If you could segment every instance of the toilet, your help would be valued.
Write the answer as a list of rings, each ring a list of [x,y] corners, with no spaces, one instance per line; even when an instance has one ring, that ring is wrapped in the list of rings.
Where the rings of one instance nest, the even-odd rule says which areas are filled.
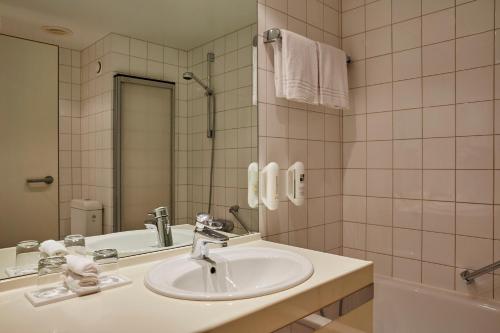
[[[102,235],[102,203],[98,201],[86,199],[73,199],[71,202],[71,234],[80,234],[86,236]]]

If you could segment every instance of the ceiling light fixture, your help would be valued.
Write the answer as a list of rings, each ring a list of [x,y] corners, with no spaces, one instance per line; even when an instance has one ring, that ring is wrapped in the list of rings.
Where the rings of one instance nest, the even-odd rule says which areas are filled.
[[[67,28],[60,26],[42,26],[41,28],[42,30],[51,34],[62,36],[65,35],[69,35],[73,33],[69,28]]]

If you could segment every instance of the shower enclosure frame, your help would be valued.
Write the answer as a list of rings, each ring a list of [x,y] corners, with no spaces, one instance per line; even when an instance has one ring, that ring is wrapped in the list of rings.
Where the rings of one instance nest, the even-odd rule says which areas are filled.
[[[175,225],[175,183],[175,170],[176,166],[175,153],[176,142],[175,127],[175,115],[176,111],[175,104],[176,97],[175,90],[175,82],[155,79],[119,73],[115,73],[113,80],[113,172],[113,232],[117,232],[122,231],[121,214],[121,87],[122,83],[129,83],[161,88],[169,89],[171,93],[171,104],[170,149],[170,159],[171,163],[170,178],[170,190],[171,198],[168,210],[171,223]],[[144,212],[145,216],[149,212]]]

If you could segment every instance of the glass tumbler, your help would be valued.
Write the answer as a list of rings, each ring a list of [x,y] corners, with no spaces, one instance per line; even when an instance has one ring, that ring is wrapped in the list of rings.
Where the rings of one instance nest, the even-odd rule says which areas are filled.
[[[84,255],[86,254],[85,243],[85,238],[83,235],[77,234],[72,234],[74,235],[69,235],[64,238],[64,244],[67,249],[71,254],[75,254]]]
[[[37,263],[40,258],[39,246],[39,242],[35,240],[25,240],[17,243],[16,248],[16,266],[19,267],[28,266],[32,266],[36,267]]]

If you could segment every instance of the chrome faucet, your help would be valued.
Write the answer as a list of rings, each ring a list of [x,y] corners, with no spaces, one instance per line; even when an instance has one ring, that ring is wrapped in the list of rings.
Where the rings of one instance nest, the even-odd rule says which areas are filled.
[[[220,222],[214,221],[210,215],[205,213],[198,213],[196,217],[196,223],[194,231],[193,241],[191,254],[191,258],[201,260],[205,260],[214,263],[209,258],[209,251],[208,244],[217,244],[223,247],[227,246],[228,237],[214,230],[219,230],[223,228],[223,226]]]
[[[153,216],[154,220],[155,220],[158,234],[158,240],[160,246],[165,247],[172,246],[173,244],[172,229],[170,224],[168,212],[166,207],[158,207],[148,214],[149,215]]]

